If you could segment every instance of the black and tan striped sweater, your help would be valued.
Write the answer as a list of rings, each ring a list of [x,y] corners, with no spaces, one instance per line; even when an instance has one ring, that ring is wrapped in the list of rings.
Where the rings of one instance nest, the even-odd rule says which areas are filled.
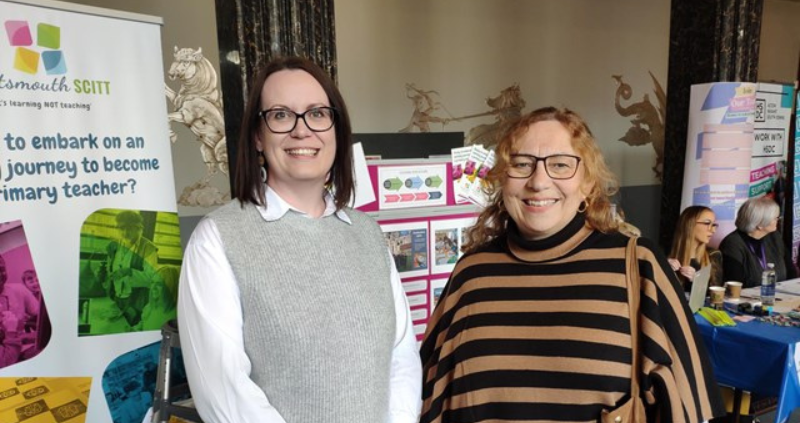
[[[430,320],[421,352],[424,367],[422,423],[515,422],[597,422],[602,409],[612,409],[629,398],[631,366],[631,348],[625,273],[625,249],[628,238],[621,234],[603,234],[586,227],[581,213],[563,231],[545,240],[524,241],[512,221],[507,235],[460,259]],[[660,414],[660,422],[698,422],[724,414],[715,379],[693,319],[686,306],[680,286],[663,255],[651,241],[640,238],[637,250],[641,279],[642,396],[648,405],[648,421]]]

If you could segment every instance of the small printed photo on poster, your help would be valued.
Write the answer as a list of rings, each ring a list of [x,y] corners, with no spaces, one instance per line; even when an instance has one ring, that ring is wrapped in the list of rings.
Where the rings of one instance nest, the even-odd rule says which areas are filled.
[[[101,209],[88,216],[81,227],[80,240],[79,286],[77,331],[79,336],[85,336],[158,330],[169,320],[176,318],[177,293],[182,254],[177,213],[170,212],[111,209]]]
[[[429,290],[431,310],[435,309],[446,285],[449,280],[445,278],[440,279],[431,279],[430,282],[430,292]]]
[[[455,264],[458,258],[458,247],[459,243],[458,236],[458,228],[449,228],[451,229],[437,230],[434,231],[434,244],[435,265]]]
[[[42,289],[22,222],[18,220],[0,223],[0,369],[32,358],[39,354],[49,343],[52,329],[44,298],[45,294]]]
[[[381,225],[386,240],[400,276],[404,278],[409,277],[428,275],[429,271],[428,248],[428,228],[426,220],[421,222],[416,222]]]
[[[432,274],[447,273],[452,272],[456,262],[463,254],[461,250],[465,242],[466,233],[469,228],[475,224],[477,217],[468,217],[464,218],[433,220],[430,223],[431,237],[430,243],[434,260],[431,271]]]

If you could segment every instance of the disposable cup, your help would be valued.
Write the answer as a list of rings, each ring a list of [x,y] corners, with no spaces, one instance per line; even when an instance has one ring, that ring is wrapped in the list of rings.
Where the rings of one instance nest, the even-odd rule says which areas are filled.
[[[739,299],[741,294],[742,286],[742,282],[734,281],[729,281],[725,283],[725,293],[728,298],[733,299]]]
[[[713,286],[709,288],[709,296],[711,304],[717,306],[721,306],[723,303],[725,291],[724,287]]]

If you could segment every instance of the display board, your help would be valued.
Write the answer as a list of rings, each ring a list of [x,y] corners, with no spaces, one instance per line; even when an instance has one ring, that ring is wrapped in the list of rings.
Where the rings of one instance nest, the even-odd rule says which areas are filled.
[[[481,209],[472,203],[458,204],[455,197],[453,187],[455,183],[452,163],[449,157],[424,159],[382,160],[368,160],[367,165],[370,184],[375,192],[374,200],[358,207],[377,220],[383,231],[406,294],[418,344],[422,341],[428,320],[456,262],[461,257],[467,229],[474,224]],[[391,201],[395,196],[406,196],[409,201]]]
[[[0,1],[1,38],[0,43],[0,181],[0,279],[0,385],[4,386],[0,404],[0,422],[140,422],[151,404],[157,356],[153,353],[163,322],[175,316],[175,299],[181,254],[164,88],[159,18],[49,1]]]
[[[382,229],[400,276],[410,309],[415,333],[418,343],[422,341],[429,318],[456,262],[462,256],[461,249],[465,240],[466,230],[475,224],[479,211],[475,206],[450,206],[446,207],[432,208],[405,211],[404,217],[398,218],[390,212],[373,213]]]

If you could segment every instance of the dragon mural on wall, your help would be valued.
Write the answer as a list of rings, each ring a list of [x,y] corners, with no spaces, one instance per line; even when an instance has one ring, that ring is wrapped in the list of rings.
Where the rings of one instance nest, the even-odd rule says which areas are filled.
[[[640,146],[651,144],[656,154],[656,162],[652,168],[658,180],[662,181],[664,158],[666,95],[661,85],[651,72],[648,72],[652,78],[656,100],[656,106],[651,101],[648,94],[644,94],[642,101],[623,106],[621,100],[630,100],[632,96],[632,89],[630,85],[624,82],[622,75],[611,75],[618,85],[615,97],[615,109],[622,117],[632,117],[630,121],[634,125],[629,128],[624,136],[618,140],[632,146]]]
[[[473,114],[455,117],[450,113],[438,99],[439,93],[433,90],[423,90],[418,88],[412,83],[406,84],[407,96],[414,103],[414,110],[409,124],[397,132],[411,132],[416,128],[421,132],[430,132],[430,123],[440,123],[444,126],[451,122],[461,121],[486,116],[495,116],[495,122],[474,126],[467,131],[464,144],[467,145],[480,144],[489,149],[493,149],[507,123],[521,116],[522,110],[526,104],[518,84],[514,84],[500,91],[498,95],[486,98],[486,104],[490,110]],[[434,115],[439,109],[447,113],[448,117]]]

